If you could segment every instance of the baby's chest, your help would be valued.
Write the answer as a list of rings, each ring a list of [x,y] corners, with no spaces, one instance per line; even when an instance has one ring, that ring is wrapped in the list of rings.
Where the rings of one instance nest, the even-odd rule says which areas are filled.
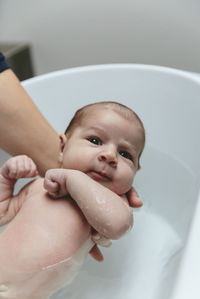
[[[59,262],[75,254],[76,252],[89,237],[90,235],[90,227],[85,218],[77,207],[72,202],[65,199],[55,200],[51,199],[43,192],[40,194],[33,194],[28,198],[26,200],[16,216],[8,225],[4,231],[0,236],[0,253],[9,267],[9,265],[25,271],[34,271]]]

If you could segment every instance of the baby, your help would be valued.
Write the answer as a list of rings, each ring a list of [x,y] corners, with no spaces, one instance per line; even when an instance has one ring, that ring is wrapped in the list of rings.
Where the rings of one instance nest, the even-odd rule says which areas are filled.
[[[9,223],[0,235],[0,298],[19,299],[48,298],[51,294],[71,281],[77,272],[88,253],[95,244],[91,237],[92,231],[97,230],[96,243],[99,237],[100,244],[108,239],[117,239],[130,230],[133,224],[133,215],[132,210],[128,203],[126,193],[131,189],[135,174],[140,168],[139,160],[144,147],[145,139],[145,133],[143,125],[138,116],[132,110],[125,106],[114,102],[102,102],[88,105],[78,110],[69,125],[64,135],[60,135],[60,150],[59,159],[61,168],[47,171],[45,178],[41,178],[34,180],[25,186],[17,195],[13,195],[13,189],[17,179],[24,177],[33,177],[37,175],[36,167],[33,161],[26,156],[17,156],[10,159],[4,164],[0,171],[0,226]]]

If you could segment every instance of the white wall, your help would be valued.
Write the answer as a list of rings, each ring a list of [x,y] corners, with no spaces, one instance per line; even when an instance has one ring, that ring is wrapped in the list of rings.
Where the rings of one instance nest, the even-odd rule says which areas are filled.
[[[104,63],[142,63],[162,65],[193,71],[200,72],[200,0],[31,0],[0,0],[0,42],[7,41],[27,41],[31,43],[34,62],[37,74],[75,66]]]

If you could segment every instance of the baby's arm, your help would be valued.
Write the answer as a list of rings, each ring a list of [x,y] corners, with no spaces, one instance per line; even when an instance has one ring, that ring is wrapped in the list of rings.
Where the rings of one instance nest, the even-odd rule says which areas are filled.
[[[120,196],[95,181],[85,174],[80,171],[74,170],[58,169],[55,169],[47,171],[44,182],[44,187],[52,196],[57,197],[65,195],[68,193],[74,199],[89,223],[100,235],[110,239],[118,239],[133,226],[133,215],[132,210],[128,203],[126,196]]]
[[[18,212],[22,204],[24,199],[21,195],[23,193],[20,193],[14,197],[13,193],[15,182],[20,178],[30,178],[36,176],[38,173],[36,169],[36,165],[34,163],[30,158],[24,155],[20,155],[9,159],[5,163],[0,169],[0,226],[5,224],[11,221],[15,216]]]

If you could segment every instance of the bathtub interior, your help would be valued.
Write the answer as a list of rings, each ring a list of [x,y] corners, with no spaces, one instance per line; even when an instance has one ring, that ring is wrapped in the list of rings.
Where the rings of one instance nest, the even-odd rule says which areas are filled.
[[[151,66],[129,65],[112,65],[108,66],[93,66],[61,71],[31,79],[23,83],[25,88],[39,108],[58,133],[63,133],[74,112],[83,105],[96,101],[116,100],[133,108],[143,120],[147,136],[146,146],[141,161],[142,168],[136,176],[135,185],[144,203],[143,209],[134,210],[135,218],[134,229],[120,240],[114,241],[112,247],[108,249],[102,249],[106,261],[100,264],[96,262],[89,256],[79,274],[70,286],[57,292],[52,298],[62,299],[67,298],[76,299],[80,298],[87,299],[113,298],[138,299],[165,299],[170,298],[176,279],[184,247],[186,243],[198,196],[200,160],[198,153],[200,152],[200,142],[197,137],[200,124],[198,112],[200,107],[200,82],[185,72]],[[1,150],[0,159],[1,165],[8,156]],[[18,185],[18,190],[24,182]]]

